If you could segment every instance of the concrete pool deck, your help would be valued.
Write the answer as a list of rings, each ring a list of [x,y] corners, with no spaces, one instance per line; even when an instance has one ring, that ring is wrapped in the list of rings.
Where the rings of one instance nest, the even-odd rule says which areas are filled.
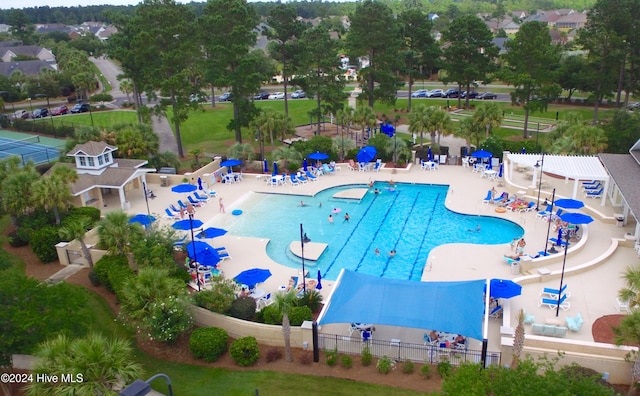
[[[341,170],[329,175],[320,176],[318,181],[294,186],[289,185],[276,187],[266,185],[263,180],[248,174],[240,184],[215,184],[216,195],[203,208],[197,208],[196,217],[205,223],[204,227],[214,226],[224,228],[235,220],[230,211],[243,208],[245,194],[255,192],[294,194],[310,197],[322,190],[333,186],[393,180],[397,182],[445,184],[450,186],[445,203],[449,209],[460,213],[502,217],[513,221],[524,227],[527,244],[525,252],[533,255],[545,248],[548,223],[536,218],[536,213],[495,212],[495,206],[481,203],[492,186],[500,193],[507,190],[511,193],[523,192],[531,200],[537,201],[538,190],[531,188],[526,173],[513,172],[512,185],[502,187],[503,182],[489,180],[461,166],[441,165],[437,171],[425,171],[414,165],[408,170],[383,169],[379,172],[348,171],[345,164],[339,164]],[[594,216],[596,220],[588,226],[588,233],[576,247],[569,250],[564,281],[571,293],[571,309],[558,315],[561,321],[580,312],[585,322],[581,331],[568,333],[569,340],[593,341],[590,325],[600,316],[618,313],[615,304],[618,290],[625,286],[621,275],[627,266],[636,263],[638,259],[632,244],[615,248],[609,256],[612,240],[625,240],[625,233],[634,233],[634,224],[617,227],[614,215],[618,211],[609,204],[600,207],[600,199],[586,199],[583,211]],[[443,281],[489,278],[520,279],[539,275],[539,269],[553,273],[562,269],[563,253],[535,263],[522,274],[514,274],[502,256],[510,250],[509,244],[492,245],[450,244],[436,247],[426,260],[422,280]],[[243,270],[255,267],[269,268],[274,275],[260,286],[269,292],[275,291],[292,276],[299,276],[301,270],[280,265],[269,258],[265,252],[268,239],[243,237],[228,234],[208,241],[215,246],[226,246],[232,258],[219,264],[225,276],[231,278]],[[491,319],[489,333],[489,351],[501,350],[500,327],[512,322],[513,313],[522,308],[535,317],[537,324],[556,317],[555,312],[546,307],[538,307],[539,295],[543,287],[559,288],[559,276],[542,277],[530,283],[523,282],[523,294],[508,301],[505,320]],[[376,339],[400,339],[404,342],[422,343],[423,330],[376,326]],[[174,203],[185,195],[171,192],[170,188],[151,184],[151,188],[158,197],[149,201],[149,210],[160,218],[169,204]],[[572,183],[544,175],[547,186],[540,191],[540,202],[551,198],[552,188],[556,188],[556,197],[571,197]],[[130,214],[147,213],[146,204],[142,195],[129,197],[131,207]],[[322,326],[325,332],[348,335],[348,324]],[[330,295],[334,281],[324,279],[321,292],[325,299]],[[571,269],[604,257],[599,264],[585,270],[575,271]],[[219,213],[218,197],[222,197],[227,213]],[[171,220],[161,219],[160,224],[171,225]],[[315,273],[312,266],[307,266],[312,278]],[[120,205],[109,205],[106,210]],[[471,343],[471,349],[480,345]],[[530,333],[531,325],[525,330]],[[484,229],[480,232],[492,232]]]

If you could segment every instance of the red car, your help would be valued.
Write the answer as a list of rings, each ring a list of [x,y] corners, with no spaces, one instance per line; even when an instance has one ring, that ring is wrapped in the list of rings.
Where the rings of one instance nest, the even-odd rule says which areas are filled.
[[[67,106],[66,105],[63,105],[56,107],[51,110],[51,115],[54,116],[68,114],[69,112],[69,110]]]

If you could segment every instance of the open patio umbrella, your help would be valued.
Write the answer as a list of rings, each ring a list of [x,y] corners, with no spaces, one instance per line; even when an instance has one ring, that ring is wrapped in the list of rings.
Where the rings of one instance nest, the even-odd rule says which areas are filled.
[[[220,257],[218,253],[213,249],[207,248],[199,251],[196,251],[196,255],[197,261],[200,265],[205,266],[214,266],[220,261]]]
[[[268,269],[252,268],[253,269],[246,270],[237,275],[234,279],[237,283],[241,284],[245,284],[251,286],[263,282],[269,278],[272,274]]]
[[[501,162],[499,169],[498,176],[499,178],[503,177],[503,165]]]
[[[275,160],[273,163],[273,168],[272,175],[277,175],[278,173],[278,168],[277,163]]]
[[[238,159],[228,159],[224,161],[219,165],[222,166],[227,167],[231,167],[239,165],[243,162],[242,161]]]
[[[375,157],[377,152],[375,147],[371,146],[366,146],[362,148],[361,148],[357,154],[356,153],[356,158],[358,162],[368,162],[372,161]]]
[[[181,220],[174,222],[171,227],[177,230],[189,230],[198,228],[202,227],[204,223],[201,221],[197,219],[183,219],[185,220]]]
[[[328,159],[330,157],[326,154],[321,152],[315,151],[317,152],[311,153],[307,156],[307,158],[320,161]]]
[[[226,234],[227,230],[220,228],[212,227],[210,227],[205,229],[196,236],[199,238],[215,238]]]
[[[303,169],[305,172],[308,171],[308,163],[306,158],[304,158],[303,163]]]
[[[521,295],[522,290],[522,286],[510,280],[500,279],[490,279],[490,296],[496,298],[504,298],[506,299]]]
[[[559,199],[554,202],[554,205],[564,209],[579,209],[583,207],[584,207],[584,203],[581,201],[573,199]]]
[[[578,225],[591,223],[594,219],[590,216],[582,213],[572,212],[568,212],[570,213],[565,213],[560,215],[561,220],[570,224]]]
[[[182,183],[172,187],[171,190],[172,192],[181,193],[189,193],[194,191],[198,188],[196,186],[191,184],[186,183]]]
[[[198,188],[198,189],[202,191],[204,189],[203,187],[202,180],[199,176],[197,180]]]
[[[268,173],[269,169],[268,167],[268,163],[266,159],[264,159],[263,162],[263,171],[264,173]]]
[[[194,255],[199,256],[201,252],[208,249],[214,251],[216,250],[209,244],[205,242],[199,241],[191,241],[185,245],[185,247],[189,256],[189,257],[193,258]]]
[[[390,137],[393,137],[395,133],[395,129],[393,125],[389,123],[382,123],[380,126],[380,131]]]
[[[322,289],[321,278],[322,280],[321,272],[322,271],[318,270],[317,275],[317,282],[316,289],[318,289],[318,290]]]
[[[521,154],[525,154],[526,152],[526,151],[525,147],[522,147],[521,152]]]
[[[431,146],[429,146],[427,154],[428,158],[429,161],[433,161],[433,154]]]
[[[136,214],[136,215],[130,218],[128,222],[131,223],[138,223],[146,227],[156,220],[154,216],[149,215],[145,214]]]
[[[480,158],[490,158],[492,157],[492,153],[482,149],[471,153],[471,157]]]

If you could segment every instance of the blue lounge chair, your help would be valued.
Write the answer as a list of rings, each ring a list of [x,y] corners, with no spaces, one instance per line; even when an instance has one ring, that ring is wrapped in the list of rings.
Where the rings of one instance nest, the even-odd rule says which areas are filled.
[[[546,217],[551,215],[553,210],[553,205],[549,204],[548,204],[545,210],[537,212],[536,217],[536,218],[543,219]]]
[[[194,206],[199,207],[204,205],[204,202],[202,201],[195,200],[192,196],[188,196],[187,198],[190,203]]]
[[[503,192],[501,195],[493,199],[493,202],[496,203],[502,202],[502,200],[507,199],[508,199],[509,195],[507,192]]]
[[[196,190],[193,195],[197,200],[201,201],[205,201],[205,202],[209,200],[209,198],[208,196],[204,196],[200,195]],[[215,191],[214,194],[215,196]]]
[[[180,212],[180,210],[179,209],[174,206],[176,205],[171,204],[170,207],[169,207],[172,212],[179,214]]]
[[[590,180],[592,181],[588,181],[582,182],[583,187],[584,186],[593,186],[598,184],[600,182],[597,180]]]
[[[602,188],[602,186],[599,182],[596,184],[587,186],[583,186],[583,189],[586,191],[592,191],[597,190]]]
[[[298,175],[298,181],[304,184],[308,182],[307,178],[303,177],[305,176],[300,175],[299,177]]]
[[[186,210],[188,207],[188,206],[184,204],[181,200],[178,200],[178,203],[181,208]]]
[[[295,174],[290,174],[290,181],[293,186],[298,186],[299,184],[298,180]]]
[[[600,188],[599,190],[595,191],[587,191],[585,195],[585,198],[599,198],[602,196],[604,188]]]
[[[307,171],[305,173],[307,179],[314,181],[317,181],[318,179],[318,177],[313,175],[311,172]]]
[[[557,298],[555,299],[543,298],[539,301],[538,306],[538,307],[542,307],[544,305],[550,308],[551,309],[556,309],[558,306],[558,302],[560,307],[563,311],[567,311],[570,307],[570,304],[567,300],[566,302],[567,296],[566,294],[561,297],[559,302]]]
[[[334,169],[333,169],[326,164],[322,164],[322,169],[324,174],[331,174],[335,172]]]
[[[169,219],[178,220],[179,220],[180,216],[174,213],[170,211],[172,210],[165,208],[165,213],[164,217]]]
[[[493,308],[489,314],[489,317],[495,318],[499,318],[502,316],[503,306],[501,305],[497,305],[497,306]]]
[[[561,290],[556,289],[552,288],[543,288],[540,294],[540,296],[547,296],[547,298],[556,299],[558,298],[558,295],[562,293],[568,298],[571,296],[570,292],[566,292],[567,286],[567,284],[564,284]]]
[[[490,189],[487,193],[486,197],[483,199],[483,203],[486,204],[490,203],[491,201],[493,204],[492,192]]]

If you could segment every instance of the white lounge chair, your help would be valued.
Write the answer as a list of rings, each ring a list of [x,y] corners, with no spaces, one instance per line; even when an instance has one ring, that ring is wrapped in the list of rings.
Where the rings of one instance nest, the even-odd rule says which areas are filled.
[[[550,308],[551,309],[556,309],[558,305],[558,299],[541,298],[538,304],[538,307],[546,306]],[[566,294],[561,297],[559,301],[560,303],[560,308],[564,311],[566,311],[570,309],[570,302],[566,301],[567,297]]]

